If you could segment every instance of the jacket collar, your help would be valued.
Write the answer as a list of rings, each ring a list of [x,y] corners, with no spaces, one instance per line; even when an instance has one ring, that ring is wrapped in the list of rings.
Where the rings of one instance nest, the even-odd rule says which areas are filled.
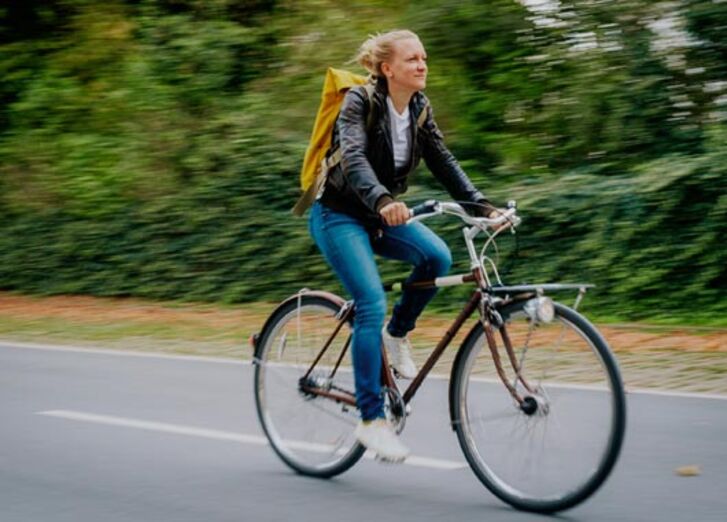
[[[374,77],[375,87],[374,95],[379,113],[378,117],[384,130],[385,138],[393,164],[393,145],[391,137],[391,125],[388,108],[386,101],[388,94],[388,86],[384,77]],[[411,142],[409,164],[412,165],[414,158],[414,151],[417,143],[418,131],[417,121],[419,116],[425,105],[425,99],[422,92],[418,91],[412,97],[409,103],[410,121],[410,134]]]

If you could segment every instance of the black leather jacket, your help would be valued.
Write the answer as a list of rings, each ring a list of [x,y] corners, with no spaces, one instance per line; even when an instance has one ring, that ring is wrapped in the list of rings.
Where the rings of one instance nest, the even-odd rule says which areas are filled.
[[[321,199],[324,205],[372,224],[380,224],[378,209],[407,190],[409,176],[423,158],[427,166],[455,200],[462,201],[488,203],[485,197],[475,188],[443,141],[443,136],[436,124],[429,105],[429,113],[421,128],[417,128],[417,119],[428,104],[424,94],[418,91],[408,104],[411,121],[412,144],[409,165],[399,170],[395,169],[388,108],[386,102],[387,91],[385,81],[379,81],[372,97],[372,108],[368,107],[368,97],[363,87],[352,88],[346,95],[333,131],[331,151],[340,145],[342,156],[341,162],[330,170]],[[366,124],[369,109],[374,111],[371,129],[367,133]]]

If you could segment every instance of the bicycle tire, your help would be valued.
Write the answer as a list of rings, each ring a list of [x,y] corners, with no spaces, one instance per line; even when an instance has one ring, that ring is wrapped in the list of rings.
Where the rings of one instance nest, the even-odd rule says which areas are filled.
[[[292,469],[304,475],[322,478],[330,478],[347,470],[363,456],[365,449],[353,435],[358,416],[357,409],[324,397],[303,393],[298,381],[306,372],[339,322],[336,317],[344,301],[336,296],[311,293],[298,296],[285,302],[271,315],[259,337],[256,347],[256,364],[254,378],[256,408],[262,428],[273,450]],[[351,327],[350,319],[338,334],[311,376],[320,379],[329,373],[342,349]],[[353,376],[349,361],[346,356],[330,385],[353,392]]]
[[[476,476],[498,498],[520,510],[542,513],[551,513],[571,508],[589,498],[607,479],[620,454],[626,426],[626,404],[623,386],[616,360],[602,336],[582,315],[563,305],[555,303],[555,317],[551,323],[536,326],[524,310],[525,302],[518,302],[500,310],[518,358],[523,357],[522,372],[534,393],[528,392],[522,383],[516,382],[516,388],[523,397],[530,395],[539,400],[537,413],[528,415],[518,405],[492,370],[490,379],[486,368],[478,378],[475,373],[488,364],[478,360],[478,356],[489,361],[489,368],[494,367],[482,324],[478,323],[464,341],[453,365],[450,390],[453,426],[465,457]],[[503,366],[510,365],[503,354]]]

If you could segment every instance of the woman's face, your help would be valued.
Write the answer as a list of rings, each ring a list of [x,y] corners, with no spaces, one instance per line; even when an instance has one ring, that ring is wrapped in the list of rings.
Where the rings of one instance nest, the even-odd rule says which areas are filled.
[[[394,44],[394,52],[390,62],[384,62],[381,67],[383,72],[387,79],[389,89],[408,90],[413,92],[422,90],[426,87],[427,67],[427,56],[422,44],[418,39],[410,38],[411,39],[400,40]]]

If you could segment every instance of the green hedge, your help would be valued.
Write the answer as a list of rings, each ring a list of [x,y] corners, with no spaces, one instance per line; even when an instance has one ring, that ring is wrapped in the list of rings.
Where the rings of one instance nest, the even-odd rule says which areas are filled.
[[[306,221],[293,218],[288,210],[296,196],[294,151],[290,151],[289,162],[270,163],[267,171],[241,171],[238,176],[206,178],[183,193],[126,205],[100,218],[77,216],[61,211],[3,216],[0,239],[0,288],[43,294],[72,293],[113,296],[135,295],[149,298],[236,302],[280,299],[304,286],[340,289],[308,236]],[[518,249],[509,233],[499,242],[501,262],[506,282],[585,281],[599,285],[590,301],[600,314],[624,318],[680,316],[724,316],[725,300],[721,297],[727,281],[727,257],[722,242],[727,232],[727,198],[719,184],[726,174],[723,161],[718,167],[714,157],[700,159],[668,158],[642,166],[637,175],[605,178],[578,172],[560,177],[557,182],[539,182],[501,187],[492,195],[517,198],[524,221],[518,232]],[[467,270],[459,228],[454,221],[441,219],[430,223],[452,246],[459,270]],[[463,291],[445,291],[434,305],[444,308],[458,306]],[[402,277],[407,267],[397,262],[382,263],[385,279]],[[430,196],[447,198],[442,192],[419,188],[407,198],[413,203]]]
[[[696,0],[684,3],[686,26],[693,39],[666,49],[653,45],[654,32],[641,21],[653,16],[653,3],[646,0],[565,4],[552,17],[566,24],[537,24],[523,4],[511,0],[443,2],[432,0],[391,6],[363,0],[348,3],[227,0],[124,1],[30,0],[0,8],[0,257],[0,289],[46,294],[65,293],[234,302],[277,300],[305,285],[341,290],[309,239],[305,220],[295,220],[288,211],[297,197],[297,176],[327,65],[344,66],[366,34],[393,27],[411,27],[420,33],[430,55],[429,93],[448,143],[479,188],[498,201],[517,198],[524,221],[517,238],[505,234],[498,242],[506,281],[589,281],[599,286],[587,303],[600,316],[686,320],[725,324],[726,208],[727,131],[721,91],[708,82],[723,79],[725,4]],[[468,269],[457,223],[438,219],[430,224],[452,244],[460,271]],[[417,173],[407,202],[446,197],[428,173]],[[441,292],[433,306],[453,309],[465,297],[463,288]],[[399,278],[407,269],[398,262],[382,264],[385,279]],[[686,62],[669,60],[671,51]]]

